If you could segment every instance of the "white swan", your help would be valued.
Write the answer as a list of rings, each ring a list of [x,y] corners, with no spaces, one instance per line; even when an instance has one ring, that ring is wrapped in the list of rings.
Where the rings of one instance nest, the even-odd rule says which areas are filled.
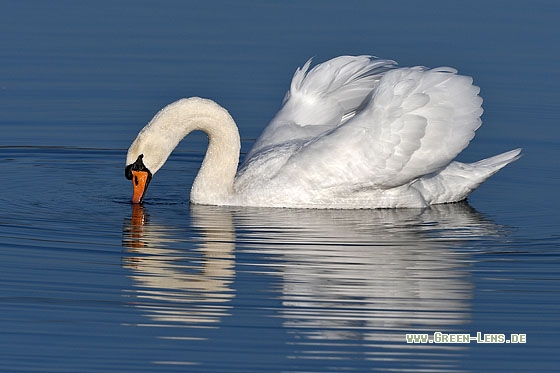
[[[282,107],[258,139],[238,170],[240,139],[235,122],[226,110],[211,100],[196,98],[181,99],[163,108],[140,132],[128,150],[125,174],[133,183],[133,203],[141,203],[152,177],[162,166],[181,139],[194,130],[203,130],[209,137],[208,149],[191,191],[190,201],[197,204],[313,208],[375,208],[420,207],[463,200],[484,181],[507,164],[519,158],[521,148],[470,164],[452,161],[468,144],[481,124],[482,100],[470,77],[458,75],[452,68],[427,69],[422,67],[398,68],[395,62],[367,56],[340,56],[309,69],[311,60],[296,71]]]

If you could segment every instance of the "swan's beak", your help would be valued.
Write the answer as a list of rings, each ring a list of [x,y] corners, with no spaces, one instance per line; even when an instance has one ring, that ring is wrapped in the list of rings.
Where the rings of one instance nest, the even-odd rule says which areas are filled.
[[[142,202],[148,186],[150,179],[150,175],[148,171],[143,171],[131,170],[132,176],[133,194],[131,202],[137,204]]]
[[[152,176],[151,172],[147,169],[143,162],[144,155],[140,154],[135,162],[126,166],[125,171],[125,177],[132,181],[133,189],[133,195],[131,201],[132,203],[137,204],[142,203],[143,199]]]

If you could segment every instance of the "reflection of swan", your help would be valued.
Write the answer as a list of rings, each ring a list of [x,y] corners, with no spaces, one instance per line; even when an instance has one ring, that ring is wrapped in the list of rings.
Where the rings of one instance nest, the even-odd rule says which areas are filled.
[[[274,220],[265,220],[269,215],[250,209],[248,214],[238,213],[238,227],[249,233],[239,238],[245,250],[271,255],[276,259],[285,284],[284,295],[287,314],[303,307],[306,312],[296,311],[299,325],[310,307],[317,310],[308,316],[310,324],[342,324],[354,318],[345,319],[342,311],[346,308],[372,308],[362,315],[373,328],[377,323],[388,329],[414,325],[418,327],[455,325],[464,322],[469,306],[464,302],[470,298],[470,286],[458,260],[469,256],[452,250],[460,247],[463,241],[481,233],[485,235],[493,233],[493,226],[483,220],[465,204],[435,206],[426,210],[318,210],[310,212],[303,210],[284,210],[274,215]],[[274,232],[274,239],[263,240],[259,227]],[[254,243],[254,236],[262,238]],[[318,313],[325,314],[324,318],[318,317]]]
[[[469,273],[471,245],[499,232],[493,223],[485,220],[465,203],[435,206],[427,209],[355,210],[271,209],[191,205],[192,231],[159,224],[148,220],[142,206],[133,204],[133,217],[126,222],[123,243],[128,253],[125,262],[134,281],[135,305],[143,310],[153,323],[145,325],[188,326],[188,328],[162,329],[168,338],[211,342],[210,334],[221,340],[232,336],[225,332],[225,336],[207,333],[199,326],[222,325],[238,328],[240,320],[250,320],[253,331],[263,324],[269,334],[281,333],[280,346],[274,346],[275,338],[267,339],[267,346],[289,354],[289,359],[322,359],[326,356],[336,356],[341,371],[350,370],[354,359],[380,362],[389,360],[419,368],[437,370],[435,363],[445,371],[452,371],[464,345],[406,345],[404,335],[409,332],[464,332],[470,318],[472,287]],[[282,320],[282,330],[276,331],[276,322],[263,320],[263,316]],[[254,285],[242,282],[262,278],[258,286],[264,291],[254,291]],[[252,272],[251,276],[238,276],[234,268]],[[277,307],[269,307],[273,299],[281,299]],[[454,350],[451,356],[442,355],[445,350]],[[230,300],[238,293],[237,306]],[[190,245],[188,249],[180,250],[182,244]],[[360,357],[353,355],[356,350],[362,351]],[[253,306],[247,307],[247,294]],[[235,315],[226,321],[223,315]],[[183,222],[184,215],[176,217]]]
[[[430,355],[435,351],[463,349],[467,346],[437,345],[424,346],[408,345],[404,342],[405,333],[465,332],[465,326],[470,320],[472,289],[468,268],[470,261],[470,251],[461,248],[466,243],[497,233],[496,226],[482,218],[465,203],[435,206],[425,210],[408,209],[392,210],[279,210],[272,213],[257,209],[236,210],[236,227],[244,233],[238,235],[238,250],[264,256],[270,274],[282,276],[282,306],[279,311],[283,320],[283,326],[292,338],[289,342],[294,346],[293,359],[322,359],[330,351],[341,360],[353,358],[351,352],[345,357],[346,346],[360,346],[365,359],[382,362],[391,359],[400,363],[414,361],[409,354],[412,350],[428,367],[434,360],[441,364],[443,354],[431,361]],[[446,365],[444,371],[453,371],[452,366]]]
[[[194,228],[200,227],[203,239],[194,251],[185,252],[179,249],[185,244],[184,240],[172,237],[172,232],[164,226],[150,223],[142,206],[134,204],[132,216],[125,226],[123,244],[130,254],[125,260],[125,265],[135,271],[131,277],[136,283],[136,305],[149,311],[155,321],[177,323],[215,323],[219,321],[219,317],[227,315],[228,303],[233,297],[233,292],[230,287],[234,277],[233,262],[234,233],[231,218],[217,222],[216,216],[212,216],[213,221],[206,221],[204,216],[199,216]],[[170,302],[165,306],[161,306],[163,302]],[[210,227],[214,223],[218,227]]]
[[[397,68],[393,61],[360,56],[356,57],[342,56],[323,63],[309,71],[310,61],[296,71],[281,109],[257,141],[236,175],[240,149],[240,141],[237,127],[227,111],[212,101],[198,98],[183,99],[167,106],[140,132],[128,151],[126,177],[133,180],[133,203],[141,202],[151,178],[161,167],[180,140],[193,130],[201,130],[207,133],[209,140],[208,150],[191,190],[191,201],[200,204],[223,205],[331,208],[417,207],[463,200],[486,179],[519,156],[519,149],[470,164],[452,161],[467,145],[480,125],[481,103],[478,87],[472,85],[472,78],[457,75],[453,69]]]

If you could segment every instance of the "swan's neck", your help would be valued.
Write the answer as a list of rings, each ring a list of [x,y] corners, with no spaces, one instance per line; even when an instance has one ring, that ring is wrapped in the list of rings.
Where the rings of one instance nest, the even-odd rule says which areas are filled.
[[[165,162],[170,154],[180,141],[192,131],[201,130],[207,134],[209,141],[208,148],[198,174],[192,186],[190,199],[193,203],[204,204],[226,204],[233,193],[233,183],[238,166],[240,151],[240,139],[237,127],[234,121],[227,111],[213,101],[199,98],[189,98],[177,101],[162,109],[137,137],[136,143],[141,137],[145,140],[142,149],[137,150],[138,155],[144,153],[144,161],[147,168],[154,174]]]
[[[198,174],[192,186],[190,199],[193,203],[206,204],[224,204],[233,195],[233,185],[238,165],[241,147],[239,133],[235,122],[226,110],[212,102],[219,111],[205,112],[191,119],[198,123],[196,129],[200,129],[207,134],[209,141],[208,148]]]

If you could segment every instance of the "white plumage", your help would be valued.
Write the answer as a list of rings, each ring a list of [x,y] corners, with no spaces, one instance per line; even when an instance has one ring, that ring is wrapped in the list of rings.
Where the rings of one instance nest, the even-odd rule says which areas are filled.
[[[141,132],[129,150],[126,163],[131,166],[142,154],[145,166],[154,175],[181,139],[193,130],[202,129],[210,138],[209,149],[191,192],[191,202],[205,204],[318,208],[372,208],[421,207],[437,203],[455,202],[465,199],[478,185],[507,164],[519,158],[520,148],[473,164],[465,164],[452,161],[468,144],[481,124],[482,100],[470,77],[461,76],[452,68],[427,69],[422,67],[398,68],[395,62],[366,56],[341,56],[309,69],[311,60],[295,73],[281,109],[261,134],[236,174],[239,152],[239,138],[235,124],[227,112],[212,101],[196,98],[179,100],[163,109]]]

